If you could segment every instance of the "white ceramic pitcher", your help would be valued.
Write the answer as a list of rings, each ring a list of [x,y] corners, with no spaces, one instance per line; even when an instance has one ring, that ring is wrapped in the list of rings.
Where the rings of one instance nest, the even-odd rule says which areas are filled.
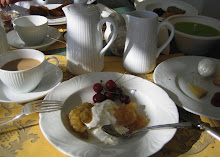
[[[74,3],[64,7],[63,10],[67,18],[67,66],[69,71],[75,75],[85,74],[91,72],[101,72],[104,67],[104,55],[106,51],[116,38],[117,34],[117,26],[115,22],[110,18],[105,18],[101,19],[100,11],[98,7],[94,5],[86,5],[87,0],[75,0]],[[107,44],[103,49],[102,26],[105,22],[110,22],[113,26],[114,32],[112,37]]]
[[[132,73],[137,74],[141,74],[148,73],[154,70],[154,69],[156,65],[156,59],[162,51],[171,41],[174,35],[174,28],[172,24],[168,22],[166,22],[158,23],[158,16],[156,13],[149,11],[132,11],[134,12],[130,12],[123,14],[123,16],[126,22],[127,30],[125,46],[123,57],[123,65],[126,70]],[[170,26],[171,30],[171,31],[170,35],[168,39],[161,47],[157,48],[158,35],[160,28],[165,25]]]
[[[1,17],[0,18],[0,55],[9,51],[9,45],[7,39],[6,34],[3,23]],[[1,16],[1,12],[0,10],[0,14]]]

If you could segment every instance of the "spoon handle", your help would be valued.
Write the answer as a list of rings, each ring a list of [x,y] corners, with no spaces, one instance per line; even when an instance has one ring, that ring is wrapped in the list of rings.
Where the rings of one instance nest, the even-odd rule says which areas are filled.
[[[60,40],[53,37],[49,35],[47,35],[47,37],[59,42],[66,44],[66,42]]]
[[[192,125],[192,123],[190,122],[179,122],[181,123],[176,123],[166,124],[158,125],[146,127],[144,128],[133,132],[132,134],[136,134],[141,132],[145,132],[153,129],[168,128],[178,128],[191,127]]]

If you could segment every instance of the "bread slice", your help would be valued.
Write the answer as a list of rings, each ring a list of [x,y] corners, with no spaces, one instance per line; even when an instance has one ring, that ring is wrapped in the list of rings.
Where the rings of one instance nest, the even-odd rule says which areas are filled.
[[[219,72],[216,76],[214,81],[213,82],[215,85],[220,86],[220,74]]]
[[[206,95],[208,92],[200,87],[190,83],[187,84],[189,88],[193,95],[199,99],[205,96],[206,96]]]
[[[48,16],[49,14],[49,9],[47,7],[43,6],[30,6],[29,10],[29,14],[31,15],[35,15]]]

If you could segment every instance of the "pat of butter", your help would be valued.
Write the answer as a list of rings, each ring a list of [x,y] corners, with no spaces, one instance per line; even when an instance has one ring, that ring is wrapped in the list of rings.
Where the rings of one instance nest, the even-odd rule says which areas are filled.
[[[114,127],[117,132],[122,135],[128,132],[129,130],[129,129],[123,126],[119,125],[115,125]]]
[[[217,64],[213,61],[209,59],[205,59],[201,60],[198,64],[198,71],[201,76],[205,77],[209,77],[215,74],[217,70]]]

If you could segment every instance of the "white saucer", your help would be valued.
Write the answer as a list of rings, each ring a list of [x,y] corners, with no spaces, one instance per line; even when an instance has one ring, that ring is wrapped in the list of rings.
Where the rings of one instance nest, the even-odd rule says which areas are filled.
[[[7,87],[0,81],[0,102],[11,103],[22,103],[34,100],[40,98],[44,96],[58,85],[60,84],[63,78],[63,74],[62,70],[58,67],[57,68],[46,75],[43,78],[40,83],[35,90],[29,93],[16,93],[11,90]],[[51,66],[54,66],[52,63]]]
[[[46,47],[54,43],[55,42],[57,41],[51,38],[47,37],[46,37],[42,43],[38,45],[34,46],[30,46],[26,45],[25,44],[20,38],[15,31],[16,30],[13,30],[7,33],[7,37],[9,45],[14,47],[17,48],[24,48],[37,49],[41,49]],[[53,27],[50,27],[49,25],[48,31],[48,35],[56,39],[59,39],[60,38],[60,34],[59,30]]]

